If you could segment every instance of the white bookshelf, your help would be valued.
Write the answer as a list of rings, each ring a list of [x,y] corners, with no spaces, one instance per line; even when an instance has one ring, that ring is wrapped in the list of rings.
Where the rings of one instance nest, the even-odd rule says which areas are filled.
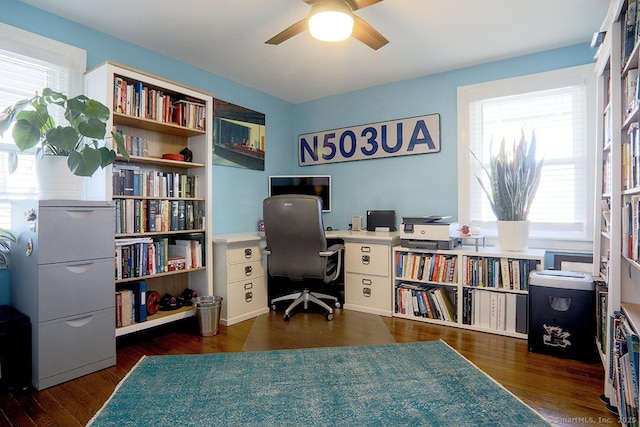
[[[148,291],[155,290],[162,296],[167,293],[177,297],[187,288],[194,290],[201,296],[213,294],[213,262],[211,245],[212,215],[212,148],[213,104],[212,95],[197,89],[113,62],[106,62],[85,73],[86,95],[110,107],[112,113],[107,124],[107,134],[116,129],[125,134],[139,139],[141,148],[127,159],[119,153],[115,164],[105,168],[93,177],[87,189],[87,198],[91,200],[107,200],[123,204],[132,199],[135,204],[145,208],[154,200],[197,206],[199,214],[196,222],[189,227],[177,229],[162,228],[152,232],[143,214],[139,215],[141,225],[134,230],[114,234],[114,239],[138,237],[149,237],[155,240],[163,238],[172,239],[194,233],[203,238],[204,252],[202,267],[171,271],[160,271],[137,277],[116,277],[114,281],[114,292],[137,280],[146,280]],[[122,194],[114,188],[113,170],[123,165],[151,174],[167,174],[182,175],[192,183],[197,181],[193,194],[182,191],[175,194]],[[115,332],[117,337],[193,316],[195,311],[188,305],[175,310],[163,311],[148,317],[146,321],[118,328]],[[136,103],[136,95],[130,98],[133,108],[129,109],[122,106],[116,87],[121,81],[138,86],[148,101],[143,109],[140,103]],[[186,120],[175,124],[173,111],[178,108],[176,101],[182,104],[191,103],[197,107],[183,107],[198,109],[201,120]],[[177,154],[187,147],[193,154],[192,162],[162,158],[164,154]],[[144,112],[165,101],[165,108],[155,107],[155,116]],[[108,145],[113,146],[112,141],[108,140]],[[151,98],[150,92],[157,96]]]

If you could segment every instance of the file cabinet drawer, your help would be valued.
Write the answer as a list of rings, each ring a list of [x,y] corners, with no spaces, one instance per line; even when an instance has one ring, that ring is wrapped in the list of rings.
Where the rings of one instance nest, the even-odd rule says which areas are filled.
[[[228,296],[229,300],[227,306],[228,312],[225,318],[232,318],[240,316],[246,313],[255,312],[267,306],[267,299],[266,284],[264,276],[256,277],[250,280],[245,280],[229,284],[229,292]]]
[[[82,261],[59,264],[51,264],[39,266],[38,271],[39,282],[38,291],[38,299],[43,302],[39,306],[39,321],[41,322],[93,311],[114,307],[114,292],[112,279],[114,264],[113,258],[92,261]]]
[[[389,276],[389,246],[382,244],[374,244],[352,243],[347,242],[345,245],[345,271],[349,273],[358,273],[370,275]]]
[[[228,282],[233,282],[253,278],[260,277],[264,276],[265,273],[263,264],[261,260],[246,263],[238,264],[232,264],[228,266]]]
[[[97,207],[41,207],[38,218],[46,218],[46,221],[38,221],[38,248],[39,264],[45,264],[78,260],[99,259],[113,256],[114,252],[113,232],[114,211],[111,206]]]
[[[115,310],[112,308],[84,315],[70,317],[40,324],[38,328],[38,378],[43,379],[106,359],[115,357],[115,337],[114,328]]]
[[[392,311],[392,293],[391,284],[388,278],[379,276],[370,276],[350,273],[346,273],[345,284],[345,304],[380,310],[391,313]]]
[[[259,260],[263,258],[262,250],[260,246],[256,244],[257,245],[249,245],[241,247],[231,248],[227,251],[229,264]]]

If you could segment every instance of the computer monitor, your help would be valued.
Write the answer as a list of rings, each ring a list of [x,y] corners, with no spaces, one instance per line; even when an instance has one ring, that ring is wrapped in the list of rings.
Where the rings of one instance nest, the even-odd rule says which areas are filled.
[[[331,212],[331,175],[281,175],[279,176],[269,176],[269,196],[288,194],[296,194],[315,195],[321,197],[322,201],[322,212]]]

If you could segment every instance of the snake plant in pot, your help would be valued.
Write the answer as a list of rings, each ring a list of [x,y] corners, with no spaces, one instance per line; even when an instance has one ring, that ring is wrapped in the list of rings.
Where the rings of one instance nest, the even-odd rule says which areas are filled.
[[[536,160],[536,144],[535,133],[532,132],[531,140],[527,142],[523,130],[520,141],[514,142],[513,147],[508,147],[503,138],[498,154],[491,154],[488,167],[483,164],[473,152],[472,154],[481,165],[488,185],[481,177],[475,176],[488,199],[491,207],[498,221],[498,233],[500,245],[504,250],[523,250],[527,248],[528,230],[528,214],[539,185],[543,163],[543,159]]]
[[[69,98],[62,93],[46,88],[31,98],[19,101],[0,112],[0,135],[2,135],[13,125],[12,134],[14,143],[22,151],[36,147],[39,161],[38,170],[40,176],[43,161],[58,156],[58,161],[66,162],[66,167],[73,175],[81,177],[91,177],[97,170],[113,163],[116,158],[116,151],[105,146],[106,124],[110,114],[110,109],[100,102],[81,95]],[[123,136],[116,132],[110,132],[119,152],[127,158]],[[49,111],[55,108],[61,108],[67,123],[57,124]],[[51,181],[70,186],[57,171],[42,184],[50,185]],[[41,182],[44,178],[38,177]]]

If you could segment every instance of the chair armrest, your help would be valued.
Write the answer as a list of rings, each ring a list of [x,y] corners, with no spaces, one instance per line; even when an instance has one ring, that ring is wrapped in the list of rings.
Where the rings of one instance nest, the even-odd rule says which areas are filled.
[[[340,244],[332,244],[326,251],[322,251],[318,254],[321,256],[325,256],[326,257],[331,256],[343,250],[344,249],[344,245]]]
[[[271,254],[272,253],[271,250],[267,249],[269,248],[264,248],[263,250],[263,254],[267,255],[267,256]]]

